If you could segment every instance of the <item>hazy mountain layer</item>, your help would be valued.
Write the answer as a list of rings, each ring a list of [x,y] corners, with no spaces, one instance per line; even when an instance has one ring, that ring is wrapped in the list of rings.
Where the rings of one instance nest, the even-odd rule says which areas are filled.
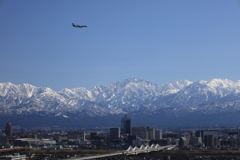
[[[107,121],[102,123],[102,126],[109,126],[109,124],[119,123],[120,119],[123,114],[129,114],[135,120],[134,125],[167,126],[167,123],[172,126],[178,126],[181,124],[186,124],[194,126],[196,124],[187,122],[191,116],[192,118],[203,117],[213,117],[212,125],[231,124],[236,123],[237,119],[233,123],[230,117],[223,120],[219,119],[220,115],[236,115],[240,109],[240,81],[234,82],[227,79],[213,79],[209,81],[200,81],[192,82],[185,80],[171,82],[165,85],[155,84],[148,81],[131,78],[121,82],[113,83],[107,86],[94,86],[90,91],[84,88],[64,89],[58,92],[54,91],[50,88],[38,87],[27,84],[16,85],[11,83],[0,83],[0,116],[15,121],[21,125],[23,124],[14,119],[19,116],[23,118],[29,119],[32,115],[45,117],[49,117],[49,121],[56,121],[55,125],[59,125],[60,121],[62,126],[67,125],[61,121],[71,121],[71,126],[78,125],[79,127],[88,125],[92,126],[96,126],[96,119],[104,119]],[[83,119],[90,119],[87,123],[77,124]],[[202,119],[202,124],[198,122],[197,126],[204,126],[206,120]],[[45,118],[38,118],[39,124]],[[114,122],[109,122],[110,117]]]

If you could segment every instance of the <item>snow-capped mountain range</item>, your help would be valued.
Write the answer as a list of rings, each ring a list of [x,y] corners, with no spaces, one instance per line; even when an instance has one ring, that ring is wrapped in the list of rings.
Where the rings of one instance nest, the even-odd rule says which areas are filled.
[[[121,82],[113,83],[107,86],[96,85],[90,90],[83,88],[76,88],[70,89],[66,88],[58,92],[46,87],[38,87],[28,84],[24,84],[16,85],[9,82],[5,83],[0,83],[0,114],[3,117],[14,117],[19,116],[26,117],[32,115],[47,114],[54,118],[70,119],[73,117],[76,119],[87,116],[94,120],[94,117],[107,117],[109,116],[120,117],[124,114],[128,114],[140,122],[140,118],[144,119],[148,116],[155,120],[159,120],[158,116],[173,119],[177,117],[184,119],[183,117],[195,115],[194,117],[210,115],[214,115],[219,118],[220,113],[226,115],[240,112],[240,81],[234,82],[227,79],[213,79],[209,81],[199,80],[201,81],[192,82],[185,80],[171,82],[164,85],[154,84],[148,81],[134,78],[130,78]]]

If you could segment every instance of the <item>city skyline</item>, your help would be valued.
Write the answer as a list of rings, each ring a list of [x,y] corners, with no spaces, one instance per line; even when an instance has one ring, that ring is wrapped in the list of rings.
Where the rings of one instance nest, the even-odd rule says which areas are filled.
[[[192,159],[199,159],[198,157],[202,156],[212,158],[220,157],[225,160],[231,156],[231,159],[236,159],[239,155],[239,136],[239,128],[226,127],[220,128],[168,128],[164,130],[148,127],[132,127],[132,131],[130,134],[120,133],[120,128],[90,129],[64,129],[49,128],[47,129],[39,128],[23,130],[15,129],[11,135],[8,134],[11,129],[11,123],[7,122],[5,130],[0,130],[0,134],[1,158],[6,157],[17,158],[21,157],[23,159],[29,158],[42,159],[46,158],[57,159],[64,157],[70,159],[91,159],[95,158],[102,159],[108,158],[115,159],[130,159],[129,157],[135,157],[138,159],[145,159],[151,157],[153,160],[161,158],[178,157],[188,157]],[[40,150],[42,154],[37,154]]]
[[[207,1],[156,1],[123,1],[119,2],[99,1],[61,1],[56,2],[52,1],[47,2],[24,0],[22,1],[1,1],[0,6],[0,41],[1,45],[0,50],[1,55],[0,64],[2,71],[0,82],[10,82],[16,84],[28,83],[37,86],[48,87],[58,91],[64,88],[84,87],[88,89],[96,85],[106,85],[129,78],[134,77],[151,81],[152,83],[163,84],[177,80],[185,79],[190,81],[203,80],[209,80],[215,78],[226,78],[235,81],[239,80],[238,72],[240,65],[238,61],[239,57],[240,17],[240,1],[225,1],[221,0]],[[87,28],[72,28],[72,23],[80,25],[87,25]]]

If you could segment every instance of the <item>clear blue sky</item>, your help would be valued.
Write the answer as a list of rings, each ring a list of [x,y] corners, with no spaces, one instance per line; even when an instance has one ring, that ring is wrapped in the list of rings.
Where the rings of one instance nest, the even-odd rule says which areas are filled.
[[[57,91],[66,88],[84,87],[88,89],[96,85],[106,85],[134,77],[141,79],[148,80],[153,83],[164,84],[172,81],[185,79],[190,81],[203,80],[209,80],[213,78],[225,78],[235,81],[240,80],[240,0],[234,0],[129,0],[120,0],[116,1],[104,0],[50,0],[46,1],[36,0],[0,0],[0,7],[0,82],[10,82],[16,84],[27,83],[37,86],[49,87]],[[89,26],[86,28],[72,28],[71,23]]]

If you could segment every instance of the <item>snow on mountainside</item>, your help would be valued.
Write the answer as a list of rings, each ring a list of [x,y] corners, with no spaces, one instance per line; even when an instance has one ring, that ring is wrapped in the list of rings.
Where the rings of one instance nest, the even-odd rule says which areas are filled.
[[[191,82],[186,80],[176,81],[163,85],[150,83],[151,82],[134,78],[130,78],[120,82],[110,84],[107,86],[94,86],[90,91],[83,88],[64,89],[58,92],[54,91],[51,88],[37,87],[27,84],[16,85],[11,83],[0,83],[0,114],[31,114],[41,112],[52,113],[57,116],[62,115],[66,112],[74,114],[82,115],[86,114],[92,116],[127,113],[134,111],[137,115],[137,111],[151,114],[160,109],[172,108],[168,112],[183,115],[187,113],[196,112],[207,113],[208,110],[214,113],[221,111],[221,112],[229,110],[230,111],[240,110],[239,104],[240,96],[240,81],[235,83],[226,79],[213,79],[209,81],[201,81]]]
[[[231,93],[234,89],[236,89],[239,84],[240,83],[235,83],[229,80],[225,79],[213,79],[209,81],[197,81],[193,83],[190,84],[184,88],[174,94],[171,94],[167,96],[159,98],[155,103],[159,103],[163,102],[167,104],[171,107],[180,106],[195,106],[203,103],[217,101]]]
[[[70,89],[66,88],[62,90],[57,93],[59,94],[67,99],[75,98],[82,99],[91,100],[93,99],[90,91],[89,91],[84,88],[78,88]]]
[[[130,79],[128,79],[122,82],[118,82],[114,84],[110,84],[110,85],[106,87],[104,86],[97,86],[93,87],[91,91],[95,101],[101,103],[105,104],[109,108],[117,109],[118,108],[122,108],[135,107],[133,106],[139,105],[143,102],[147,100],[152,99],[158,96],[160,91],[161,87],[160,85],[153,84],[148,81],[141,80],[134,78]]]
[[[36,92],[36,88],[38,88],[29,84],[27,84],[15,85],[9,82],[6,83],[0,83],[0,96],[12,96],[10,95],[21,96],[30,97]]]
[[[161,92],[162,95],[167,95],[171,94],[176,93],[187,86],[193,83],[191,82],[186,80],[183,80],[179,81],[175,81],[167,84],[162,87]]]

